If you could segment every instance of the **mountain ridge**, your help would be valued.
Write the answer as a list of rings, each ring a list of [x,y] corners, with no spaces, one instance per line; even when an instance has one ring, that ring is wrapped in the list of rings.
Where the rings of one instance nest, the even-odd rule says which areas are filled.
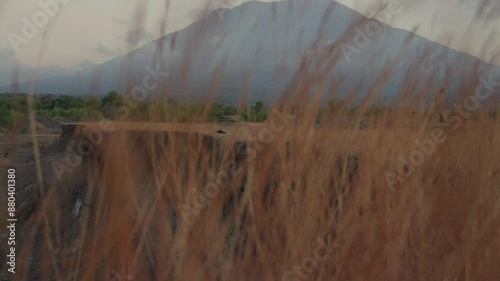
[[[231,63],[226,72],[229,81],[223,81],[220,89],[243,88],[244,74],[252,70],[255,82],[249,82],[248,91],[253,92],[264,92],[284,89],[299,68],[301,55],[319,38],[312,37],[304,31],[326,32],[328,40],[335,41],[357,20],[368,20],[364,15],[342,4],[328,0],[311,1],[309,7],[313,6],[313,11],[294,11],[292,5],[302,5],[300,1],[290,0],[288,1],[268,3],[256,1],[247,2],[239,6],[224,12],[224,19],[219,18],[216,11],[212,11],[206,18],[196,21],[182,29],[159,38],[146,45],[137,48],[124,55],[112,59],[99,65],[95,73],[102,73],[101,79],[91,78],[96,75],[90,71],[77,73],[35,81],[35,93],[49,92],[57,94],[84,94],[97,93],[101,95],[111,90],[126,91],[126,85],[137,85],[145,74],[144,68],[153,67],[158,45],[163,45],[162,51],[164,55],[161,61],[167,65],[169,69],[163,69],[171,74],[167,82],[180,93],[185,93],[195,89],[202,91],[213,83],[212,74],[224,58]],[[340,68],[348,77],[359,76],[357,69],[363,69],[363,77],[372,76],[384,68],[392,53],[400,52],[404,42],[409,36],[413,39],[408,49],[415,48],[408,57],[414,58],[424,49],[439,49],[447,62],[457,58],[466,61],[468,65],[481,64],[487,68],[498,68],[498,66],[466,53],[449,47],[412,32],[379,22],[381,31],[355,59],[353,63],[339,62]],[[281,85],[268,78],[274,75],[279,64],[286,64]],[[134,65],[134,69],[126,69],[131,73],[128,80],[126,73],[115,74],[130,64]],[[282,21],[301,28],[299,32],[290,32],[288,26],[283,26]],[[80,77],[81,90],[73,81],[72,76]],[[20,83],[17,87],[22,91],[27,88],[28,83]],[[275,24],[263,28],[258,20]],[[331,15],[322,23],[318,18],[324,19],[329,8]],[[376,46],[387,52],[378,56]],[[187,77],[181,77],[179,69],[185,71]],[[179,80],[191,81],[181,86]],[[0,87],[0,91],[4,90],[12,86]],[[334,29],[326,24],[337,24]],[[282,23],[276,23],[276,14]],[[256,53],[254,58],[245,54]],[[339,19],[343,17],[347,20],[347,24]],[[261,40],[265,43],[261,45],[256,43]],[[201,59],[195,56],[201,53]],[[298,61],[293,54],[298,55]],[[244,11],[250,11],[250,15]]]

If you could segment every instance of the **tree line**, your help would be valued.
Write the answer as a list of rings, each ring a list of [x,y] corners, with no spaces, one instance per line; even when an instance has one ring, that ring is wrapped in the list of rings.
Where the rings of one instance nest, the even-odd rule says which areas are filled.
[[[150,98],[141,102],[136,102],[132,105],[125,100],[124,96],[114,90],[102,97],[84,97],[65,95],[42,94],[33,96],[33,107],[37,114],[49,116],[61,122],[94,121],[106,118],[113,120],[129,120],[163,122],[190,122],[194,121],[213,122],[219,121],[226,116],[237,116],[241,121],[262,122],[267,119],[268,108],[260,100],[254,106],[241,107],[219,104],[181,103],[171,99],[165,100],[154,100]],[[20,94],[6,93],[0,95],[0,127],[10,127],[21,117],[28,113],[27,94]]]

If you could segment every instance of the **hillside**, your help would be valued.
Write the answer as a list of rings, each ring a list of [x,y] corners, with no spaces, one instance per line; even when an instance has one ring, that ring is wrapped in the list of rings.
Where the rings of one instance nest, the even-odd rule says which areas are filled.
[[[444,82],[448,71],[452,70],[453,76],[449,81],[448,94],[453,94],[465,77],[475,79],[476,69],[482,69],[486,72],[500,74],[500,68],[407,31],[393,28],[388,25],[372,20],[345,6],[329,0],[313,0],[309,5],[302,1],[292,0],[283,2],[267,3],[252,1],[227,11],[221,19],[216,12],[182,30],[167,35],[128,54],[118,57],[99,66],[96,70],[70,74],[64,76],[35,81],[35,93],[73,94],[106,93],[112,90],[123,92],[143,83],[147,75],[158,76],[164,83],[158,86],[153,79],[147,93],[152,94],[166,88],[171,95],[194,99],[205,98],[216,92],[218,101],[237,102],[245,92],[249,92],[251,101],[259,99],[269,102],[275,101],[277,93],[293,85],[295,75],[306,75],[301,67],[302,57],[307,56],[308,66],[307,70],[324,76],[328,85],[335,85],[336,95],[343,95],[362,84],[357,90],[360,99],[375,85],[379,76],[390,65],[397,69],[397,74],[390,77],[382,91],[385,98],[394,96],[402,90],[409,76],[426,84]],[[0,87],[0,91],[8,92],[15,88],[24,93],[28,88],[28,83],[22,83],[13,87]],[[363,42],[361,37],[370,35],[377,23],[380,27],[380,33],[365,37],[367,44],[355,44],[356,40]],[[168,73],[168,78],[154,73],[158,62],[162,64],[162,71]],[[439,85],[426,89],[439,90]],[[420,62],[420,68],[410,67]],[[213,88],[215,78],[219,87]],[[364,35],[360,35],[359,30],[364,30]],[[164,60],[158,61],[160,55]]]

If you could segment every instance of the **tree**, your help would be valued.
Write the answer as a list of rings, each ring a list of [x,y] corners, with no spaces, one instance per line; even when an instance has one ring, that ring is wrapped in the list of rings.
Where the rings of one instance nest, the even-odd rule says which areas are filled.
[[[264,103],[261,101],[257,101],[256,105],[255,106],[255,121],[260,122],[262,122],[266,120],[267,118],[267,111],[264,106]]]
[[[11,97],[10,102],[10,109],[17,112],[22,113],[26,113],[27,106],[27,102],[26,97],[24,94],[23,96],[16,94],[15,94]]]
[[[85,103],[85,107],[90,109],[93,110],[98,110],[99,106],[99,100],[96,98],[91,97],[91,98],[86,99]]]
[[[121,95],[115,91],[111,91],[104,97],[101,100],[100,106],[105,116],[109,118],[112,117],[113,113],[115,112],[119,105],[123,103],[123,99]]]
[[[242,111],[241,116],[242,120],[246,121],[257,122],[262,122],[266,120],[267,118],[267,110],[264,105],[263,101],[259,101],[251,108],[246,108]]]
[[[13,121],[11,117],[11,113],[6,104],[5,103],[0,106],[0,126],[3,127],[7,127],[11,126]]]
[[[122,98],[120,94],[115,91],[111,91],[105,96],[101,99],[101,107],[105,107],[109,106],[113,104],[120,103],[122,102]]]
[[[261,101],[257,101],[255,107],[256,114],[257,113],[262,112],[264,109],[264,103]]]
[[[64,95],[66,96],[60,96],[56,97],[53,101],[53,108],[58,107],[65,110],[68,110],[72,108],[82,108],[84,104],[82,99],[71,96],[70,96]]]
[[[253,108],[245,108],[241,113],[241,119],[244,121],[250,122],[255,121],[255,112]]]
[[[51,94],[44,94],[40,96],[39,96],[36,102],[36,109],[41,111],[44,112],[52,110],[55,107],[54,102],[55,96]]]

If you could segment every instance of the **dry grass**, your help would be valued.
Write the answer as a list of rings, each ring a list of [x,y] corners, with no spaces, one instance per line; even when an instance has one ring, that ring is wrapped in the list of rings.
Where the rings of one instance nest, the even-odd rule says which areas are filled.
[[[364,111],[378,97],[392,70],[389,65],[367,98],[357,105],[357,110],[345,127],[342,110],[324,117],[320,126],[314,126],[320,101],[308,99],[293,120],[274,119],[234,137],[247,142],[246,156],[230,141],[222,142],[216,137],[121,123],[98,144],[79,169],[84,172],[85,184],[77,187],[76,192],[85,190],[81,216],[76,220],[69,215],[72,206],[65,205],[65,180],[41,184],[40,203],[21,231],[25,236],[19,253],[16,280],[31,280],[30,274],[39,273],[43,280],[340,280],[500,280],[500,240],[500,123],[481,108],[458,129],[445,128],[446,142],[436,146],[435,151],[403,181],[390,188],[384,174],[402,169],[397,156],[408,157],[416,147],[414,140],[432,137],[432,125],[428,116],[437,114],[442,100],[438,93],[426,93],[419,73],[409,73],[407,88],[394,103],[395,109],[385,111],[378,119],[379,126],[366,129],[357,129]],[[303,68],[295,85],[282,93],[283,99],[277,102],[276,108],[283,109],[285,97],[304,101],[324,85],[326,73]],[[314,256],[318,238],[333,241],[334,249],[325,261],[306,259]],[[225,181],[221,178],[220,185],[208,199],[200,195],[207,184],[215,182],[209,175],[222,172],[232,175]],[[336,43],[316,53],[327,66],[333,68],[338,57]],[[459,101],[474,92],[475,78],[465,79],[455,98]],[[40,263],[30,264],[30,258],[38,251],[42,256]],[[259,141],[259,135],[271,132],[272,141]],[[355,93],[341,101],[348,107],[354,99]],[[197,124],[188,125],[186,131],[200,131]],[[433,107],[422,107],[433,94]],[[416,104],[412,109],[404,109],[398,104]],[[307,57],[304,63],[314,65],[315,58]],[[293,273],[297,266],[302,268],[298,274]],[[332,99],[338,94],[333,89]],[[197,210],[187,213],[190,207]]]
[[[411,176],[391,191],[383,173],[397,170],[397,155],[408,155],[415,149],[414,140],[429,137],[429,129],[416,130],[393,124],[391,128],[359,130],[351,129],[319,129],[293,124],[274,136],[274,140],[241,163],[241,170],[219,189],[219,193],[209,197],[206,207],[188,216],[184,204],[192,207],[204,205],[195,189],[201,190],[209,182],[208,175],[231,170],[228,165],[236,156],[234,150],[222,143],[220,150],[214,148],[209,139],[193,135],[162,133],[151,131],[117,130],[110,134],[86,163],[88,181],[85,201],[93,206],[83,206],[81,218],[76,222],[68,222],[68,209],[61,208],[59,186],[51,186],[43,205],[48,221],[43,222],[43,211],[34,214],[32,228],[39,224],[46,238],[40,241],[43,250],[42,269],[48,279],[63,278],[74,272],[75,280],[112,280],[123,267],[137,278],[124,280],[301,280],[283,278],[285,272],[302,265],[305,258],[313,256],[318,237],[325,239],[330,235],[337,245],[333,254],[307,274],[307,280],[452,280],[495,280],[500,274],[497,264],[500,259],[500,191],[497,186],[500,181],[500,133],[498,121],[483,117],[467,124],[460,132],[449,133],[447,142],[439,146]],[[30,244],[25,241],[23,245],[26,252],[18,259],[28,261]],[[25,262],[19,267],[20,277],[28,272]],[[219,150],[221,158],[213,157]]]

